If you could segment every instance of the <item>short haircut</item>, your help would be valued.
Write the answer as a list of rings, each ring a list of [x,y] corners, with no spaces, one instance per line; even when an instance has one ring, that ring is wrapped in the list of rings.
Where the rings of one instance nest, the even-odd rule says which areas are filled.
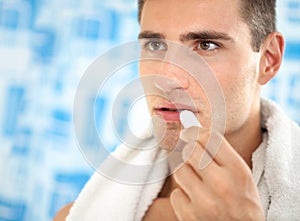
[[[241,17],[248,26],[250,31],[251,37],[251,44],[253,51],[259,52],[261,45],[269,33],[276,31],[276,0],[240,0],[241,3],[240,12]],[[138,20],[140,23],[143,7],[146,0],[138,0]]]

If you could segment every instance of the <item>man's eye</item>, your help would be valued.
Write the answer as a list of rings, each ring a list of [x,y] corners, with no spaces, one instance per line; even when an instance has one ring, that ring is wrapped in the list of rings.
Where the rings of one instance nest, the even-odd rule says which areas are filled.
[[[146,42],[145,47],[146,48],[150,50],[151,51],[162,51],[167,49],[167,47],[166,43],[163,43],[165,42],[154,40],[156,41],[150,41]]]
[[[196,50],[212,51],[220,47],[216,44],[216,43],[208,41],[205,41],[197,43]]]

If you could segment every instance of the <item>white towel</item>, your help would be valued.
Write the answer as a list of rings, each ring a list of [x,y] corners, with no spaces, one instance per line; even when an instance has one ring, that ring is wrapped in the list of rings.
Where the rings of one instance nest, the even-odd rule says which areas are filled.
[[[112,158],[107,159],[97,172],[96,171],[85,186],[71,209],[66,221],[140,221],[143,217],[149,206],[157,196],[161,189],[164,183],[164,179],[159,180],[156,178],[165,178],[169,171],[167,162],[162,159],[166,159],[167,153],[157,148],[139,151],[130,148],[125,145],[120,145],[112,155],[122,162],[130,162],[130,165],[121,168],[114,165]],[[150,163],[159,161],[160,165],[156,164],[159,168],[148,167],[140,173],[129,166],[152,164]],[[150,146],[154,139],[150,137],[143,142],[143,147]],[[105,177],[99,173],[105,171]],[[144,181],[149,184],[143,184]],[[133,184],[129,183],[133,180]]]
[[[267,129],[269,138],[268,141],[265,158],[265,169],[264,174],[266,181],[267,187],[264,191],[268,192],[271,204],[268,209],[267,220],[270,221],[300,221],[300,130],[299,126],[286,117],[286,116],[275,103],[268,100],[262,100],[262,125]]]
[[[271,204],[267,204],[268,208],[264,208],[267,212],[266,216],[268,221],[293,221],[300,220],[300,130],[298,126],[287,118],[284,114],[273,102],[266,100],[262,100],[262,126],[268,130],[268,140],[264,160],[264,177],[266,185],[259,187],[260,196],[268,196]],[[140,221],[143,217],[148,208],[159,193],[163,185],[164,180],[144,185],[133,185],[121,183],[105,177],[96,172],[88,182],[71,208],[70,213],[66,220],[71,221]],[[144,162],[152,162],[165,156],[165,153],[161,153],[157,148],[150,151],[136,151],[121,145],[114,154],[120,159],[127,162],[134,162],[134,164],[140,164]],[[119,169],[121,176],[131,176],[130,169],[122,168],[122,169],[109,164],[104,167],[110,168],[113,173],[118,173]],[[140,180],[148,180],[156,170],[150,168],[142,174],[136,174]],[[169,173],[167,164],[161,164],[159,169],[160,177],[166,176]],[[148,140],[145,142],[152,142]]]

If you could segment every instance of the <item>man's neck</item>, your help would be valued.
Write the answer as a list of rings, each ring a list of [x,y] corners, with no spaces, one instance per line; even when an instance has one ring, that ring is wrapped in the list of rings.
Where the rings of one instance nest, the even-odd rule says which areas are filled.
[[[260,117],[258,112],[256,116],[252,116],[244,126],[237,131],[229,135],[225,135],[225,137],[232,146],[237,152],[244,160],[251,169],[252,169],[252,155],[254,151],[258,148],[261,143],[263,138],[260,123]]]

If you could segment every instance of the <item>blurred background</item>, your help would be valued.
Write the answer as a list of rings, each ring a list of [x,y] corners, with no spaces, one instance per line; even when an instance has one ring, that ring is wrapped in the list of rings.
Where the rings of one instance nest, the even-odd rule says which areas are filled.
[[[85,183],[94,171],[85,160],[77,146],[73,128],[72,116],[74,97],[80,78],[89,65],[100,55],[114,46],[136,39],[138,31],[136,0],[17,0],[0,0],[0,221],[50,221],[58,210],[64,205],[74,200]],[[291,118],[300,123],[300,0],[278,0],[278,28],[286,36],[286,49],[283,66],[277,77],[264,89],[263,94],[279,103]],[[112,93],[106,92],[96,99],[96,109],[101,117],[96,119],[98,128],[106,128],[110,123],[105,117],[111,104],[113,89]],[[81,126],[85,128],[85,143],[93,148],[96,144],[94,134],[89,132],[90,121]],[[115,137],[105,134],[109,150],[113,150],[119,142]],[[132,78],[136,77],[136,70],[126,77],[114,79],[114,84],[119,86]],[[122,128],[125,122],[120,121],[117,127]]]

